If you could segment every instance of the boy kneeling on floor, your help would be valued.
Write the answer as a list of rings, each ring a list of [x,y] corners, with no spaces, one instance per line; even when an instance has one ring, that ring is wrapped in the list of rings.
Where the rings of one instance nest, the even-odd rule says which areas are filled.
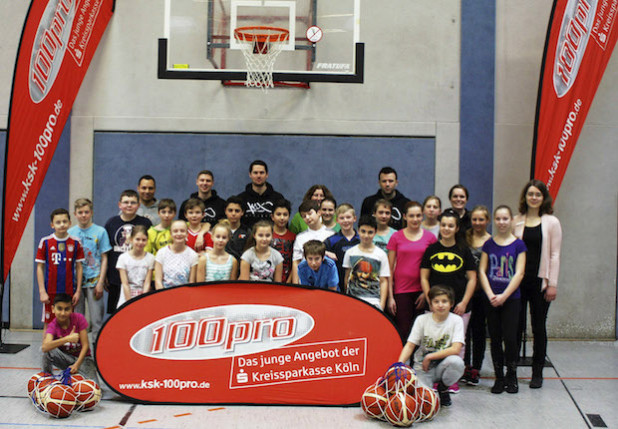
[[[88,379],[97,381],[95,364],[90,352],[87,331],[88,323],[82,314],[74,313],[70,294],[60,293],[55,296],[52,310],[56,318],[48,324],[42,346],[42,371],[52,374],[54,366],[62,370],[70,366],[72,374],[79,373]]]
[[[448,387],[457,382],[464,372],[464,363],[459,353],[465,341],[462,317],[450,312],[454,302],[454,294],[451,288],[445,286],[437,285],[431,288],[428,295],[432,312],[418,316],[414,323],[411,333],[399,357],[399,362],[407,362],[410,358],[416,346],[419,346],[414,355],[414,363],[413,367],[417,373],[418,380],[423,384],[431,388],[436,382],[442,407],[451,405],[451,401]]]

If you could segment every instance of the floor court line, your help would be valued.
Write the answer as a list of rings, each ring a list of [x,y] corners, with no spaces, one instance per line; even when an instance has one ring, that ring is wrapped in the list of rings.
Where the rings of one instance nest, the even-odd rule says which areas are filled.
[[[592,427],[587,416],[580,407],[579,405],[571,393],[569,389],[564,380],[560,377],[560,373],[558,371],[554,366],[553,368],[554,372],[558,375],[557,379],[559,379],[561,384],[575,406],[580,415],[585,423],[589,429],[593,428]]]

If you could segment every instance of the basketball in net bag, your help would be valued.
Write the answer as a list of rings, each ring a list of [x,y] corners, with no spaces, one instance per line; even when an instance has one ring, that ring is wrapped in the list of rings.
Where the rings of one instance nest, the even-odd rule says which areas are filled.
[[[266,90],[274,87],[273,78],[273,70],[276,59],[286,43],[289,39],[289,31],[283,28],[264,26],[247,26],[234,29],[234,37],[237,42],[244,56],[247,68],[247,78],[245,84],[248,87],[254,87]]]

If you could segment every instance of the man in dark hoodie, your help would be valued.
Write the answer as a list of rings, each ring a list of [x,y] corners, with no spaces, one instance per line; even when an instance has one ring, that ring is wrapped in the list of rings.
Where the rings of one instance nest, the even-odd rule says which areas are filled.
[[[212,227],[220,220],[225,218],[225,200],[218,196],[216,191],[212,189],[214,184],[214,176],[212,172],[208,170],[202,170],[197,174],[196,184],[198,188],[197,192],[191,194],[190,198],[197,198],[203,201],[205,206],[204,215],[201,223],[208,223]],[[187,203],[188,199],[182,203],[179,212],[179,219],[186,221],[185,214],[185,204]]]
[[[383,167],[379,173],[379,181],[380,189],[376,194],[366,197],[362,203],[361,212],[361,216],[366,215],[372,215],[374,206],[377,200],[382,199],[388,200],[392,203],[391,218],[389,225],[394,229],[399,230],[403,228],[403,215],[405,206],[410,200],[396,189],[398,182],[396,171],[391,167]]]
[[[249,176],[252,182],[246,186],[245,191],[238,195],[243,201],[245,211],[243,219],[243,224],[250,228],[259,220],[264,219],[271,221],[271,215],[274,203],[280,199],[284,199],[283,195],[275,191],[271,185],[267,183],[268,175],[268,166],[263,160],[255,160],[250,164],[249,171]]]

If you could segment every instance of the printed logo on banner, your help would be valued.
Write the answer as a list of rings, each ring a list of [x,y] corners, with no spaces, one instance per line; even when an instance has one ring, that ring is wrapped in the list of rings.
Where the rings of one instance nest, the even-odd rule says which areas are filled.
[[[604,50],[606,50],[618,10],[618,0],[601,0],[601,2],[598,6],[592,29],[592,34],[600,47]]]
[[[553,82],[557,97],[561,98],[569,91],[576,79],[588,42],[592,29],[597,6],[597,0],[569,0],[566,7],[558,39],[554,64]]]
[[[357,403],[367,385],[375,381],[399,355],[403,343],[393,323],[380,311],[363,301],[332,291],[271,283],[227,281],[175,287],[140,296],[121,307],[105,324],[96,341],[96,364],[102,378],[114,391],[128,398],[151,403],[240,403],[337,405]]]
[[[148,357],[172,360],[201,360],[225,358],[262,352],[282,347],[302,338],[314,328],[314,320],[309,314],[293,308],[273,305],[254,305],[248,304],[211,307],[177,314],[163,318],[139,330],[131,339],[130,344],[132,349],[138,353]]]
[[[230,389],[256,387],[270,385],[359,376],[365,375],[367,343],[366,338],[314,343],[285,347],[269,353],[262,353],[256,356],[248,357],[237,357],[233,359],[230,377]]]
[[[75,5],[76,0],[50,0],[43,14],[36,33],[30,61],[29,86],[31,99],[35,103],[41,102],[48,94],[60,70],[67,47],[68,41],[76,10]]]

